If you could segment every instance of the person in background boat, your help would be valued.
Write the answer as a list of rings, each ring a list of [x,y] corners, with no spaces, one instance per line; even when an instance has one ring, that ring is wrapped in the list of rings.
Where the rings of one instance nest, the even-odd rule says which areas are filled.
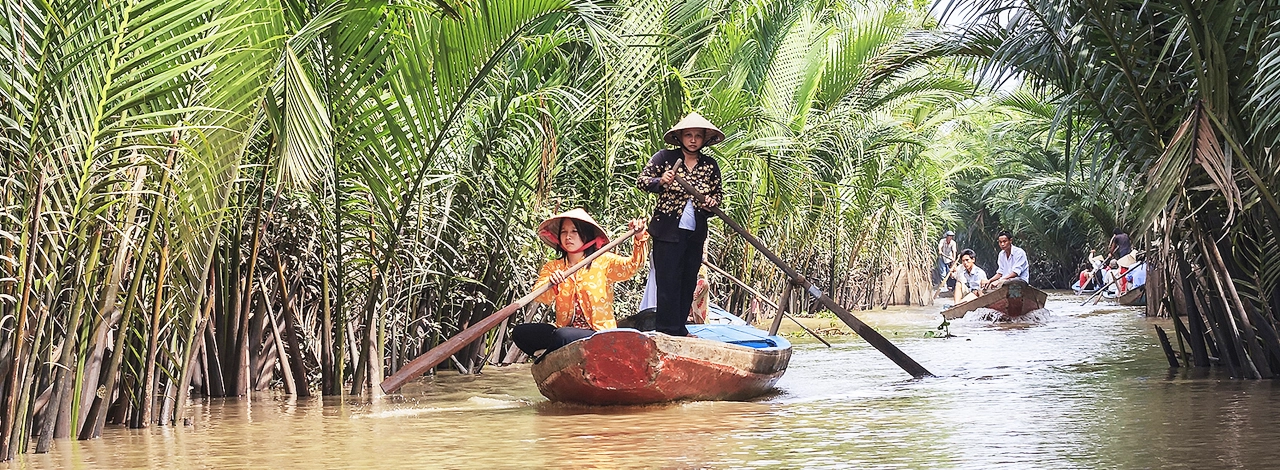
[[[1132,250],[1131,241],[1129,235],[1122,229],[1118,227],[1113,229],[1113,236],[1110,241],[1109,246],[1109,251],[1108,255],[1109,259],[1119,259],[1129,254]]]
[[[1131,256],[1132,248],[1131,240],[1129,236],[1123,229],[1117,227],[1113,229],[1113,236],[1110,241],[1109,246],[1109,258],[1118,262],[1120,266],[1118,276],[1118,288],[1120,295],[1127,291],[1126,272],[1137,261]]]
[[[1088,289],[1096,290],[1101,288],[1103,283],[1102,278],[1102,270],[1104,266],[1104,257],[1100,255],[1097,255],[1095,250],[1091,249],[1088,260],[1091,270],[1092,275]]]
[[[1073,290],[1077,295],[1081,294],[1090,286],[1092,275],[1092,271],[1089,264],[1085,263],[1080,266],[1081,271],[1079,273],[1077,282],[1071,286]]]
[[[1126,285],[1128,290],[1136,289],[1146,284],[1146,263],[1141,263],[1130,268],[1125,276]]]
[[[949,230],[945,232],[944,238],[939,240],[937,249],[938,253],[938,265],[939,275],[942,280],[942,285],[939,286],[939,292],[945,292],[949,290],[949,285],[954,278],[948,274],[954,271],[957,251],[957,245],[954,239],[955,233]]]
[[[628,258],[611,253],[605,253],[569,277],[564,272],[609,242],[608,236],[587,212],[581,209],[574,209],[565,213],[553,216],[541,223],[537,231],[540,239],[557,251],[559,257],[544,264],[540,271],[535,288],[551,282],[552,287],[535,300],[540,303],[553,305],[555,313],[555,324],[531,323],[515,325],[512,337],[515,344],[528,355],[535,356],[538,351],[550,352],[578,339],[590,336],[597,331],[617,327],[613,311],[613,283],[631,278],[645,262],[648,237],[643,219],[632,220],[628,225],[632,230],[641,229],[635,236],[632,255]]]
[[[1104,271],[1103,280],[1106,291],[1104,294],[1110,297],[1114,297],[1123,293],[1118,291],[1118,281],[1120,270],[1119,263],[1114,259],[1109,261],[1109,265]]]
[[[1024,250],[1012,244],[1012,235],[1007,231],[1000,231],[997,240],[1000,250],[998,254],[998,272],[988,280],[988,284],[991,289],[997,288],[1010,279],[1017,279],[1023,282],[1029,282],[1029,263]]]
[[[653,259],[657,290],[655,331],[674,336],[688,336],[685,323],[697,284],[708,228],[708,220],[712,213],[709,209],[720,205],[723,197],[720,169],[717,162],[702,150],[724,140],[724,133],[696,112],[692,112],[664,134],[664,142],[677,147],[656,152],[636,180],[639,189],[659,195],[647,230],[654,240]],[[674,179],[678,174],[706,197],[705,202],[696,202]]]
[[[980,267],[976,265],[976,253],[971,249],[964,249],[960,255],[960,262],[951,273],[951,277],[956,280],[953,298],[955,305],[977,298],[982,293],[982,289],[987,285],[988,281],[985,271]]]

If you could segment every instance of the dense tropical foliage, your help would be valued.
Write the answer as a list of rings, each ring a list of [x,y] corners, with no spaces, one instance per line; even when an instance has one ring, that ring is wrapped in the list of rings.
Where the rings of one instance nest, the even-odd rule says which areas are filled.
[[[711,150],[724,169],[728,212],[845,306],[932,302],[934,245],[943,229],[955,228],[963,244],[991,254],[995,230],[1012,229],[1037,262],[1040,284],[1053,285],[1116,224],[1146,233],[1171,294],[1161,306],[1189,321],[1182,336],[1206,364],[1210,355],[1268,377],[1280,362],[1273,328],[1277,295],[1277,160],[1271,154],[1279,54],[1270,27],[1277,15],[1261,2],[1207,2],[1143,8],[1137,3],[1020,2],[984,4],[961,31],[941,30],[922,4],[898,1],[780,0],[277,1],[161,0],[43,2],[12,0],[0,20],[0,426],[0,459],[66,437],[93,438],[108,424],[181,424],[189,395],[241,396],[276,385],[291,394],[376,394],[383,375],[525,292],[548,254],[532,232],[542,217],[582,206],[615,232],[630,218],[646,215],[652,201],[632,184],[668,126],[693,109],[721,125],[729,139]],[[708,253],[711,262],[772,295],[781,291],[782,276],[745,243],[716,224]],[[450,366],[464,372],[518,358],[501,328],[456,356]],[[736,311],[752,311],[752,298],[729,283],[717,283],[716,300]],[[620,284],[618,313],[632,312],[640,285]],[[986,93],[1011,73],[1028,83],[1015,91]],[[523,319],[545,318],[532,308]]]
[[[1149,313],[1173,315],[1179,347],[1195,366],[1221,365],[1238,378],[1272,378],[1280,366],[1280,344],[1275,327],[1280,304],[1280,210],[1275,193],[1280,184],[1280,163],[1272,151],[1278,140],[1280,64],[1280,12],[1274,3],[1262,1],[1188,1],[1170,2],[1045,0],[1029,1],[982,0],[965,6],[966,23],[938,45],[952,54],[972,60],[988,78],[1020,74],[1047,105],[1039,116],[1050,123],[1042,152],[1067,178],[1048,183],[1059,189],[1036,191],[1034,179],[1021,184],[1031,195],[1019,211],[1066,210],[1059,222],[1065,226],[1090,218],[1104,230],[1116,226],[1140,236],[1136,249],[1145,252],[1152,271],[1148,286]],[[1043,197],[1065,196],[1070,204],[1050,203]],[[1114,220],[1107,220],[1106,204],[1115,205]],[[1092,193],[1074,190],[1080,183],[1096,188]]]
[[[932,298],[928,277],[948,171],[924,153],[931,135],[973,90],[967,81],[929,62],[907,38],[934,23],[917,4],[811,1],[541,0],[537,1],[321,2],[136,0],[120,2],[6,2],[0,43],[1,209],[0,272],[1,453],[8,459],[34,442],[43,451],[55,437],[96,438],[107,423],[143,426],[181,422],[190,390],[209,396],[239,396],[277,384],[290,394],[373,393],[385,373],[524,292],[547,253],[531,233],[540,218],[569,207],[583,206],[612,228],[647,212],[650,200],[632,184],[666,127],[693,108],[719,122],[731,138],[713,151],[725,169],[729,212],[849,303],[872,304],[889,278],[917,303]],[[777,284],[782,277],[735,238],[717,230],[711,249],[712,261],[757,284]],[[506,354],[500,332],[458,355],[452,367],[469,372]],[[746,309],[745,294],[725,288],[719,298]],[[622,299],[634,299],[635,285],[627,285]]]

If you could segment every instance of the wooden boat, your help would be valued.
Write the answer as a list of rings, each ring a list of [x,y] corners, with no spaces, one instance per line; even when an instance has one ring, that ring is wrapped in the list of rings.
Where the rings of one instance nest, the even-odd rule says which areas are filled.
[[[737,323],[688,325],[688,329],[696,338],[678,337],[626,328],[606,330],[569,344],[548,354],[531,369],[540,392],[552,401],[602,405],[630,405],[686,400],[746,400],[768,392],[785,372],[791,356],[791,344],[785,339],[747,325],[735,317]]]
[[[1047,299],[1046,293],[1020,281],[1011,281],[1005,283],[1000,287],[977,298],[946,309],[941,312],[944,318],[950,320],[964,317],[966,313],[981,308],[987,308],[999,311],[1009,317],[1016,317],[1044,307]]]
[[[1130,306],[1145,306],[1146,304],[1145,286],[1139,286],[1129,290],[1123,295],[1116,298],[1116,302],[1121,305]]]

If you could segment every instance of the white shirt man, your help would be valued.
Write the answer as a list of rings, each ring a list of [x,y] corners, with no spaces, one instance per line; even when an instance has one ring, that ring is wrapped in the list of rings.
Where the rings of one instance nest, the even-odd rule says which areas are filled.
[[[1018,247],[1012,245],[1011,235],[1002,231],[997,239],[1000,249],[998,256],[998,264],[999,268],[996,275],[991,278],[989,282],[998,284],[1010,279],[1016,278],[1029,283],[1029,265],[1025,251]]]
[[[977,297],[987,282],[986,272],[976,265],[975,255],[972,250],[966,249],[960,255],[960,264],[951,275],[957,282],[953,300],[957,304]]]
[[[1105,293],[1111,297],[1119,295],[1118,279],[1120,275],[1120,267],[1117,261],[1111,260],[1110,265],[1103,272],[1103,284],[1107,289]]]

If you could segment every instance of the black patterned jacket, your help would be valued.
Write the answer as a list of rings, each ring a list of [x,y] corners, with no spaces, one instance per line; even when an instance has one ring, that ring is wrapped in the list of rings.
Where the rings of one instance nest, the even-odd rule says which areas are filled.
[[[648,232],[656,240],[670,242],[678,241],[676,230],[679,230],[679,220],[686,202],[691,198],[675,181],[664,187],[660,180],[663,173],[674,166],[676,173],[709,198],[721,204],[723,196],[720,169],[717,162],[711,157],[700,153],[698,164],[691,170],[684,166],[682,151],[677,148],[658,151],[642,171],[637,180],[637,186],[641,189],[658,195],[652,218],[648,221]],[[706,233],[708,218],[713,214],[695,201],[696,232]]]

